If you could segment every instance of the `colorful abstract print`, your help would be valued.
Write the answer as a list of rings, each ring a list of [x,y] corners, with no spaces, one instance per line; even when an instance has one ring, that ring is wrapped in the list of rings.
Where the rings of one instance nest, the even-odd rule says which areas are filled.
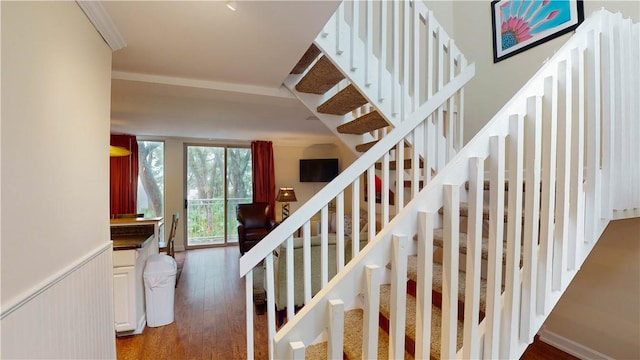
[[[506,0],[499,5],[499,9],[501,21],[501,36],[502,50],[505,50],[531,39],[533,35],[543,32],[570,20],[571,16],[570,1],[534,0]]]

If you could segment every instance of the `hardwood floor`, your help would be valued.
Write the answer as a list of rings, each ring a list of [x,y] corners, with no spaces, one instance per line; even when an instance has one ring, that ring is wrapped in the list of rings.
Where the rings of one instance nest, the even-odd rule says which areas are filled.
[[[116,339],[118,359],[246,359],[245,302],[244,282],[239,278],[239,252],[237,247],[233,247],[192,250],[187,251],[184,267],[176,289],[175,306],[175,322],[166,326],[154,328],[147,327],[142,334]],[[266,359],[268,355],[266,337],[266,315],[254,315],[255,333],[256,340],[255,353],[256,359]]]
[[[154,328],[147,327],[141,335],[117,338],[117,358],[121,360],[127,359],[170,359],[174,360],[189,359],[246,359],[245,302],[244,282],[239,278],[239,252],[237,247],[233,247],[192,250],[187,252],[182,274],[176,290],[175,305],[175,322],[166,326]],[[567,360],[578,359],[536,339],[521,358],[527,360]],[[258,315],[254,314],[255,340],[255,359],[268,359],[268,352],[266,334],[266,315]]]

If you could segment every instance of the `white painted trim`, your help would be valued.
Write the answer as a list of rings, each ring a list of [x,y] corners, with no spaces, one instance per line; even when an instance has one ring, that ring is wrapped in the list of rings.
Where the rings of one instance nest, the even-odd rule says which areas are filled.
[[[80,7],[93,25],[114,52],[127,46],[127,44],[109,15],[102,5],[100,1],[86,1],[78,0],[76,2]]]
[[[595,350],[564,337],[547,329],[543,326],[541,330],[538,332],[539,338],[543,342],[581,359],[613,360],[613,358],[599,352]]]
[[[640,217],[640,208],[634,208],[636,209],[618,210],[614,210],[612,215],[612,219],[610,220],[619,220]]]
[[[0,315],[0,320],[3,319],[45,291],[66,278],[68,276],[104,252],[112,249],[112,241],[109,240],[65,268],[32,287],[28,290],[8,301],[6,305],[4,303],[2,311]]]
[[[282,85],[276,88],[232,83],[197,79],[176,77],[159,75],[155,75],[120,71],[112,71],[112,79],[143,82],[196,88],[249,94],[284,98],[297,99],[286,87]]]

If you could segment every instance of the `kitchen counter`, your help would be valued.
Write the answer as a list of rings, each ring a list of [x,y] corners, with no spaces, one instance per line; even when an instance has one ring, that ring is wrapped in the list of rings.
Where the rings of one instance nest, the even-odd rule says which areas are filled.
[[[126,250],[137,249],[142,248],[154,240],[154,235],[153,233],[149,235],[126,235],[112,236],[113,246],[113,251]]]

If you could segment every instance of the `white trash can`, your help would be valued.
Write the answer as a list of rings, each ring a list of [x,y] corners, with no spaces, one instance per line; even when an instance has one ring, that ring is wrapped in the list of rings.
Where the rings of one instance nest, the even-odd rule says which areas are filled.
[[[177,267],[175,259],[165,254],[153,254],[147,260],[143,277],[144,277],[146,308],[147,325],[150,327],[157,327],[169,324],[174,321],[174,305],[175,287]]]

